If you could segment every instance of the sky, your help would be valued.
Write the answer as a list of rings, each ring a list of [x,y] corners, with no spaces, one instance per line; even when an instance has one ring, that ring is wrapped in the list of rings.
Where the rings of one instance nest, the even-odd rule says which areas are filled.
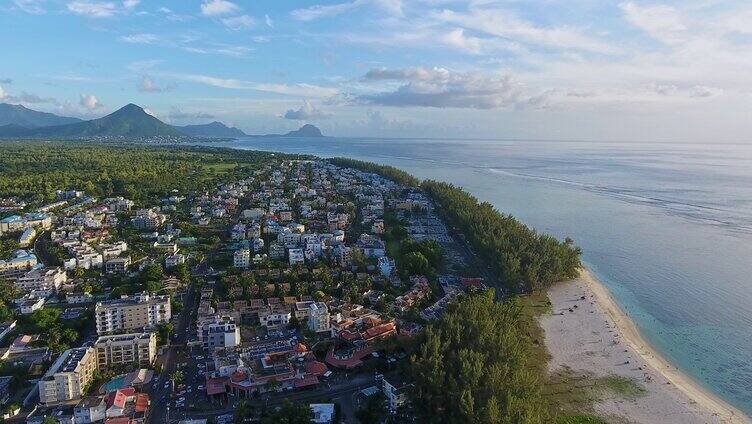
[[[0,0],[0,102],[23,104],[29,108],[88,119],[103,116],[128,103],[136,103],[164,121],[175,125],[221,121],[253,134],[286,131],[312,122],[329,135],[339,136],[597,140],[676,142],[748,142],[752,127],[752,2],[745,0],[612,0],[337,0],[333,1],[125,0]]]

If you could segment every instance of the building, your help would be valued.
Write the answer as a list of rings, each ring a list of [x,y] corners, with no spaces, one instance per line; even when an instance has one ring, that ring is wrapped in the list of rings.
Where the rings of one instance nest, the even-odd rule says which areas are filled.
[[[166,216],[157,212],[155,209],[142,209],[137,211],[136,212],[136,216],[131,219],[131,223],[136,229],[145,230],[152,230],[157,228],[163,224],[166,220]]]
[[[105,263],[105,273],[110,274],[114,274],[125,273],[127,269],[131,264],[131,260],[129,256],[124,257],[119,257],[108,260]]]
[[[283,328],[287,326],[292,315],[289,308],[286,308],[282,305],[270,305],[266,310],[259,311],[259,321],[261,325],[266,327],[269,329],[276,329]]]
[[[11,278],[15,278],[25,273],[37,265],[38,261],[35,255],[24,250],[18,250],[13,253],[11,258],[7,260],[0,260],[0,277]]]
[[[329,332],[331,327],[330,322],[330,315],[327,307],[324,302],[316,302],[309,305],[308,328],[312,331],[317,333],[320,332]]]
[[[305,263],[305,257],[303,249],[297,248],[288,249],[288,260],[290,266],[301,265]]]
[[[170,269],[185,263],[185,257],[183,254],[175,253],[177,254],[170,255],[165,258],[165,267],[166,269]]]
[[[403,375],[391,375],[387,377],[382,378],[382,390],[387,399],[388,404],[390,411],[395,411],[407,403],[408,399],[408,394],[414,384],[407,382]]]
[[[105,369],[112,365],[124,365],[135,364],[141,367],[150,367],[153,363],[157,354],[157,338],[155,333],[148,332],[140,333],[127,334],[99,337],[94,345],[96,352],[98,367],[100,370]]]
[[[23,232],[19,238],[18,243],[20,247],[25,247],[29,246],[33,242],[36,235],[36,230],[32,227],[27,227]]]
[[[34,312],[41,309],[45,303],[45,298],[40,297],[38,298],[30,298],[24,299],[18,304],[20,313],[24,315],[32,314]]]
[[[250,265],[251,258],[249,249],[240,249],[235,252],[233,256],[233,264],[235,268],[239,268],[244,269],[249,267]]]
[[[313,416],[311,422],[315,424],[329,424],[334,422],[335,412],[335,405],[332,403],[325,404],[310,404],[309,407],[311,409]]]
[[[45,268],[32,270],[17,279],[15,285],[21,290],[25,292],[38,291],[48,293],[52,293],[58,290],[61,285],[67,281],[67,273],[61,268],[57,267],[55,268]]]
[[[161,323],[169,322],[171,318],[171,312],[170,297],[165,295],[161,296],[151,296],[145,292],[131,297],[125,296],[121,299],[97,303],[95,307],[96,326],[98,334],[102,334],[119,331],[138,330],[155,326]]]
[[[198,340],[202,343],[204,348],[211,350],[218,348],[234,347],[239,346],[241,342],[240,327],[236,325],[235,320],[229,316],[215,316],[200,321],[198,325]]]
[[[40,403],[49,404],[80,399],[85,389],[92,380],[97,367],[95,351],[92,347],[82,347],[64,351],[48,370],[38,383]]]
[[[12,376],[2,376],[0,379],[0,405],[5,405],[8,401],[10,397],[10,384],[13,378]]]
[[[100,396],[101,397],[88,397],[83,399],[75,406],[74,411],[75,423],[78,424],[82,423],[85,424],[100,422],[106,418],[106,407],[105,398]]]

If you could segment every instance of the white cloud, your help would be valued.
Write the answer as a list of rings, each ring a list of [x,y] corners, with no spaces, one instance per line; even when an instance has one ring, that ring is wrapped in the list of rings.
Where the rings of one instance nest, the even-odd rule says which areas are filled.
[[[521,88],[507,75],[489,75],[478,72],[457,72],[442,68],[419,68],[391,69],[380,68],[369,71],[362,79],[366,82],[399,82],[398,88],[371,94],[357,96],[357,100],[369,104],[402,107],[416,106],[421,107],[489,109],[520,104],[522,97]]]
[[[229,78],[221,78],[212,76],[197,74],[171,73],[162,73],[166,76],[185,81],[194,82],[220,88],[243,90],[253,90],[284,95],[288,95],[312,98],[323,98],[333,96],[337,94],[338,90],[334,88],[302,83],[292,84],[284,84],[262,83],[253,82]]]
[[[481,41],[479,38],[466,36],[465,32],[462,28],[458,28],[444,35],[442,38],[443,42],[450,46],[475,54],[481,53]]]
[[[114,16],[118,12],[118,8],[114,2],[108,1],[103,2],[101,1],[77,0],[68,3],[67,8],[69,11],[75,14],[92,18],[106,18]]]
[[[81,94],[79,104],[88,110],[92,110],[97,109],[103,106],[97,99],[94,95],[88,94]]]
[[[149,33],[138,33],[140,34],[135,34],[124,36],[119,37],[119,40],[127,43],[136,44],[150,44],[154,43],[159,40],[156,35]]]
[[[45,9],[42,5],[44,2],[44,0],[13,0],[13,4],[19,9],[27,13],[32,14],[42,14],[47,13]]]
[[[501,39],[537,46],[553,47],[563,49],[570,49],[596,53],[607,54],[616,53],[620,50],[616,47],[585,34],[582,30],[568,26],[554,26],[548,27],[540,26],[519,17],[514,13],[508,10],[494,7],[471,7],[468,12],[458,12],[447,9],[437,12],[430,13],[430,19],[437,23],[450,24],[458,26]]]
[[[140,0],[123,0],[123,7],[128,10],[130,10],[136,7],[140,2]]]
[[[265,18],[265,22],[268,27],[273,28],[274,26],[274,24],[272,20],[268,14],[267,14],[263,17]]]
[[[287,119],[296,120],[310,120],[325,119],[331,117],[332,115],[317,108],[312,104],[308,101],[304,101],[303,105],[296,110],[292,109],[287,110],[283,117],[283,118]]]
[[[310,21],[339,15],[356,9],[363,6],[369,5],[373,5],[378,7],[389,14],[395,16],[402,16],[402,0],[354,0],[354,1],[328,5],[314,5],[309,7],[292,10],[291,15],[294,19],[302,21]]]
[[[241,15],[222,19],[222,23],[229,28],[235,30],[240,30],[250,28],[255,24],[255,20],[251,16],[247,15]]]
[[[215,52],[226,56],[237,57],[244,57],[250,52],[254,50],[250,47],[242,46],[227,46],[229,47],[224,47],[216,49]]]
[[[200,7],[202,15],[212,17],[229,15],[235,13],[241,9],[235,4],[229,1],[225,0],[209,0],[203,2]]]
[[[686,41],[687,36],[686,32],[688,28],[685,24],[679,12],[674,8],[670,6],[660,5],[640,7],[633,2],[620,3],[620,9],[624,12],[626,21],[643,30],[653,38],[665,44],[674,44]]]
[[[175,88],[174,83],[166,86],[161,86],[154,82],[152,78],[147,75],[143,75],[140,81],[139,87],[139,91],[146,92],[156,93],[169,91]]]

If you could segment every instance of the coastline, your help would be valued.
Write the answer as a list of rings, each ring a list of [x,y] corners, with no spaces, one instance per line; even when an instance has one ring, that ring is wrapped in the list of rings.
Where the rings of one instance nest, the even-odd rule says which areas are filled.
[[[612,397],[597,400],[594,406],[596,413],[606,418],[641,423],[715,423],[748,424],[752,422],[745,414],[705,388],[666,360],[641,336],[635,324],[621,309],[603,284],[588,269],[583,269],[579,278],[558,284],[549,289],[548,295],[551,302],[551,313],[540,317],[540,322],[545,334],[546,346],[551,356],[549,373],[564,369],[596,377],[620,376],[633,380],[646,390],[642,395],[629,398]]]

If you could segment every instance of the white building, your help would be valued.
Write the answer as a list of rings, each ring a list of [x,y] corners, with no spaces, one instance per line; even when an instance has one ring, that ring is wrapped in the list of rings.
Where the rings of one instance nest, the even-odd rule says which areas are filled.
[[[95,307],[95,313],[97,333],[102,334],[119,331],[136,330],[153,327],[159,324],[169,322],[171,318],[170,296],[153,296],[143,293],[131,297],[125,296],[120,299],[97,303]]]
[[[249,249],[240,249],[235,252],[233,256],[233,267],[238,268],[244,269],[250,267],[250,262],[251,258]]]
[[[308,328],[312,331],[317,333],[320,332],[329,332],[331,327],[330,322],[330,316],[327,305],[323,302],[310,303],[308,317]]]
[[[170,269],[185,263],[185,257],[183,254],[175,253],[177,254],[170,255],[165,258],[165,267],[166,269]]]
[[[215,316],[203,320],[198,323],[198,340],[202,343],[204,348],[211,350],[216,348],[235,347],[241,344],[240,328],[235,323],[234,318],[227,316]]]
[[[40,403],[47,404],[62,402],[81,398],[86,387],[92,380],[97,367],[96,355],[94,349],[90,347],[83,347],[66,350],[48,370],[38,383]]]
[[[35,291],[45,292],[50,294],[58,290],[61,285],[67,281],[67,275],[65,271],[58,267],[50,268],[35,269],[28,272],[16,280],[16,286],[21,290],[26,292]]]
[[[297,248],[288,249],[288,261],[290,266],[292,266],[304,264],[305,260],[305,255],[303,249]]]

